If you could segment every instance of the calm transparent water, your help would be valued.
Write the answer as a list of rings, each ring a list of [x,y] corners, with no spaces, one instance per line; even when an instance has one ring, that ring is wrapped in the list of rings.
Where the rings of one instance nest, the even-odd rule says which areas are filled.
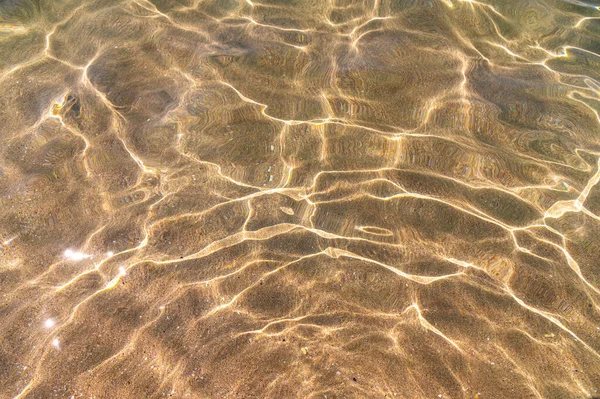
[[[599,3],[578,0],[1,0],[0,17],[0,398],[575,398],[592,399],[600,388],[600,25]]]

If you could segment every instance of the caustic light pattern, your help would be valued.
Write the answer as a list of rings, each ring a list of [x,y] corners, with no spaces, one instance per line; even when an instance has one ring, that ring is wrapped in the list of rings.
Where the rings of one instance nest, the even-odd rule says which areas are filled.
[[[600,7],[592,0],[0,0],[0,398],[366,398],[589,399],[600,395]]]

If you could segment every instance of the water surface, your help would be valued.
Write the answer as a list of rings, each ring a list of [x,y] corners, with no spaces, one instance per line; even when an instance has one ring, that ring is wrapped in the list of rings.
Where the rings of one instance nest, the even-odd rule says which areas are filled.
[[[1,0],[0,13],[0,398],[9,398],[517,398],[589,399],[600,393],[600,11],[596,2],[577,0]]]

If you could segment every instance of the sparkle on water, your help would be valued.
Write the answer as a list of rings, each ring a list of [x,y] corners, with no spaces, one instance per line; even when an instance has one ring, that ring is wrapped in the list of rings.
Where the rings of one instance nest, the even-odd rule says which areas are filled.
[[[51,328],[55,326],[56,322],[52,319],[47,319],[44,323],[45,327],[47,328]]]
[[[93,256],[81,252],[77,252],[70,249],[66,249],[64,253],[65,258],[69,260],[78,261],[91,258]]]

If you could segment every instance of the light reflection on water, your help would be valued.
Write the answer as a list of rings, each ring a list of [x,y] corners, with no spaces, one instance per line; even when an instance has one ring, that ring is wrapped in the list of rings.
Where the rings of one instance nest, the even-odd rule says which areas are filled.
[[[65,1],[15,0],[0,3],[0,398],[561,398],[590,398],[600,395],[600,108],[600,8],[593,1],[563,0],[130,0]]]

